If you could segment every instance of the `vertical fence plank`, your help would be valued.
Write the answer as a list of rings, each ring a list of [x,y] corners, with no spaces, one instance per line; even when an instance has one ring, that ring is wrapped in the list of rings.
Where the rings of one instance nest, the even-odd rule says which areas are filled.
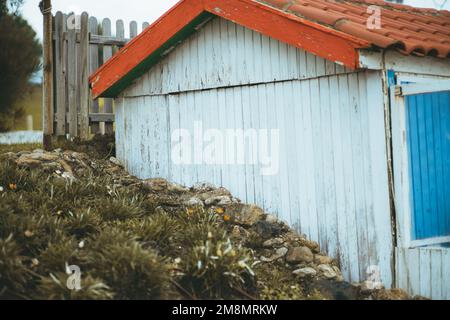
[[[51,0],[44,0],[42,9],[43,17],[43,23],[44,37],[43,41],[44,47],[43,53],[44,57],[44,64],[43,68],[44,72],[43,95],[43,121],[44,141],[43,139],[44,148],[48,150],[52,148],[52,138],[54,134],[54,120],[53,87],[53,17],[51,11]]]
[[[80,41],[81,31],[81,22],[80,18],[82,18],[75,15],[75,19],[76,37],[76,65],[75,69],[76,75],[76,95],[77,117],[77,124],[76,122],[77,130],[77,137],[80,137],[80,119],[81,97],[81,45],[79,39]]]
[[[116,38],[120,40],[121,40],[125,39],[125,35],[124,22],[121,20],[117,20],[116,23]]]
[[[69,133],[69,101],[68,74],[68,44],[67,37],[68,25],[67,27],[68,20],[67,22],[68,17],[67,14],[63,14],[63,21],[64,31],[66,34],[63,43],[63,53],[62,51],[63,56],[64,80],[65,103],[64,105],[65,107],[65,132],[66,138]]]
[[[106,18],[103,21],[102,25],[103,29],[103,35],[106,36],[111,36],[111,23],[110,19]],[[104,113],[113,113],[113,103],[112,99],[108,98],[104,98]],[[108,62],[106,61],[112,57],[112,47],[110,46],[104,46],[103,53],[103,63]],[[113,125],[110,123],[106,123],[105,126],[105,134],[112,134],[113,132]]]
[[[66,90],[65,61],[66,56],[65,51],[65,45],[64,34],[66,22],[65,18],[61,12],[57,12],[55,16],[55,64],[56,94],[55,101],[56,105],[54,109],[56,113],[55,120],[56,118],[56,125],[55,132],[56,136],[64,136],[66,133]]]
[[[117,20],[116,25],[116,38],[120,40],[124,39],[125,38],[124,23],[122,20]]]
[[[90,44],[90,51],[89,56],[90,54],[89,65],[89,74],[93,74],[97,70],[99,66],[99,47],[95,44]],[[89,32],[93,35],[98,35],[98,23],[96,17],[89,17]],[[98,99],[91,99],[90,104],[92,113],[99,113],[99,104]],[[99,134],[99,123],[95,123],[91,124],[91,134]]]
[[[68,70],[67,68],[68,94],[69,120],[68,122],[69,126],[69,133],[71,138],[74,138],[78,136],[78,121],[77,94],[77,72],[76,65],[77,67],[76,46],[76,29],[69,29],[67,35],[68,35],[67,52],[67,56]]]
[[[79,119],[80,138],[83,140],[87,140],[89,137],[89,35],[88,22],[89,18],[88,14],[84,12],[81,17],[81,24],[80,47],[80,57],[81,63],[80,67],[81,71],[80,76],[80,110]]]
[[[130,39],[132,39],[137,36],[138,32],[138,26],[136,21],[132,21],[131,23],[130,21]]]
[[[43,65],[51,66],[44,71],[51,70],[44,84],[44,103],[43,107],[44,121],[44,144],[51,146],[53,136],[64,136],[68,133],[71,138],[79,137],[83,139],[88,139],[90,133],[89,129],[91,125],[91,132],[95,134],[100,133],[113,134],[113,123],[104,124],[104,129],[97,123],[90,124],[89,113],[100,113],[99,101],[91,99],[90,90],[88,82],[89,75],[95,72],[101,64],[110,59],[113,54],[113,45],[103,45],[103,56],[100,58],[100,45],[91,43],[89,35],[100,35],[98,20],[94,17],[89,17],[88,13],[83,13],[80,20],[71,14],[68,16],[59,12],[53,18],[49,9],[50,23],[44,19],[46,31],[45,36],[50,39],[50,48],[44,48],[50,52]],[[123,20],[117,20],[116,25],[116,38],[123,41],[126,37]],[[111,37],[111,20],[107,18],[102,21],[103,36]],[[113,99],[104,99],[104,113],[113,113]],[[138,24],[133,20],[130,24],[130,39],[138,36]],[[141,29],[144,30],[149,26],[149,22],[144,22]],[[52,94],[45,93],[51,88]],[[49,58],[53,63],[48,64]],[[51,106],[47,107],[50,100]]]

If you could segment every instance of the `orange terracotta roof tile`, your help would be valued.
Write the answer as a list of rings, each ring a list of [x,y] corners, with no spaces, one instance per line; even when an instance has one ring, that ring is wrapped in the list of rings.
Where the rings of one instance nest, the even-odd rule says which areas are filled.
[[[444,58],[450,57],[450,12],[443,10],[415,8],[410,6],[391,3],[380,0],[256,0],[259,2],[319,24],[324,25],[352,36],[369,42],[374,46],[382,48],[396,48],[403,53],[422,56],[429,55]],[[381,29],[367,29],[367,20],[370,16],[369,6],[379,6],[381,14]]]

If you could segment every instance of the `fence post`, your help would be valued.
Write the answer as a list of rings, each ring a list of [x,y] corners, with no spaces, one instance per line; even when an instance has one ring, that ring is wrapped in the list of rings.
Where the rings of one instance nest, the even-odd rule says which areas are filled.
[[[83,13],[81,17],[81,32],[80,41],[81,61],[80,98],[80,113],[78,121],[79,121],[79,135],[82,140],[87,140],[89,137],[89,80],[89,51],[89,29],[88,25],[89,17],[87,13]]]
[[[57,12],[55,16],[55,61],[54,70],[56,74],[56,104],[55,108],[56,116],[56,124],[55,133],[57,137],[65,137],[66,133],[66,76],[65,72],[66,68],[66,56],[64,34],[67,22],[65,17],[61,12]]]
[[[42,103],[44,136],[43,143],[46,150],[51,150],[59,139],[66,139],[67,135],[71,138],[89,139],[91,132],[95,134],[100,133],[113,134],[113,125],[114,119],[110,118],[113,111],[113,99],[107,98],[103,99],[104,105],[103,113],[99,114],[99,101],[91,98],[88,77],[99,68],[101,57],[104,63],[113,55],[113,48],[120,47],[126,44],[123,20],[116,21],[116,36],[111,36],[111,20],[107,18],[102,21],[103,36],[100,32],[96,19],[83,12],[81,19],[73,14],[69,17],[59,12],[53,17],[51,11],[51,0],[41,0],[40,6],[44,19],[44,72],[43,99]],[[138,32],[137,22],[133,21],[130,25],[130,39],[136,37]],[[149,23],[143,23],[143,30],[147,27]],[[100,58],[100,48],[104,50]],[[104,129],[100,131],[100,123]]]
[[[92,74],[98,69],[99,65],[99,50],[98,45],[94,44],[90,44],[90,60],[89,73]],[[97,20],[95,17],[89,17],[89,30],[92,35],[98,35],[98,30],[99,28]],[[90,101],[91,111],[93,113],[99,113],[99,104],[98,99],[93,100],[91,97]],[[99,133],[100,131],[99,123],[91,123],[91,131],[94,135]]]
[[[69,132],[71,138],[75,138],[78,137],[78,121],[77,92],[77,79],[76,68],[77,64],[76,49],[76,30],[71,28],[68,32],[68,52],[67,56],[68,62],[68,105],[69,112],[68,116]]]
[[[44,57],[43,68],[44,71],[43,92],[43,145],[45,150],[52,150],[52,143],[54,132],[54,127],[53,82],[53,27],[52,29],[53,21],[51,0],[41,0],[40,7],[43,17],[44,22],[43,25],[44,30],[43,45],[43,53]]]
[[[105,18],[102,23],[103,33],[104,36],[111,36],[111,23],[110,19],[106,18]],[[113,103],[112,99],[108,98],[106,98],[102,101],[104,101],[104,113],[113,113]],[[106,63],[112,56],[112,46],[104,46],[103,51],[103,63]],[[104,133],[109,135],[113,133],[113,125],[110,123],[105,123],[105,131]]]

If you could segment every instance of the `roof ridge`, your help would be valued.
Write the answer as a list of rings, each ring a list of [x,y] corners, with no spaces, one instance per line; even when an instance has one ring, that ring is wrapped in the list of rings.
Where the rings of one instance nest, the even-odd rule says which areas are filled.
[[[426,8],[414,7],[409,5],[396,3],[387,2],[383,0],[325,0],[326,2],[343,3],[352,3],[366,5],[375,5],[395,9],[401,11],[406,11],[410,13],[425,14],[427,15],[432,14],[444,15],[450,18],[450,11],[446,10],[440,10],[433,8]]]

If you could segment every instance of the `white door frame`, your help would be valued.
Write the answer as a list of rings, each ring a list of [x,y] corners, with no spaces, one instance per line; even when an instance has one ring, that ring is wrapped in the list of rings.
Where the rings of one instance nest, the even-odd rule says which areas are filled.
[[[404,248],[410,248],[441,244],[450,242],[450,236],[432,238],[421,240],[412,240],[411,234],[413,229],[412,213],[412,196],[410,180],[409,157],[407,135],[407,124],[406,101],[405,97],[418,94],[435,92],[450,91],[450,80],[438,80],[430,81],[427,78],[427,83],[423,83],[423,78],[410,76],[407,80],[411,82],[418,81],[415,83],[391,86],[390,90],[391,98],[391,116],[393,157],[394,179],[394,204],[395,202],[397,237],[398,245]],[[399,84],[406,80],[399,77]]]

